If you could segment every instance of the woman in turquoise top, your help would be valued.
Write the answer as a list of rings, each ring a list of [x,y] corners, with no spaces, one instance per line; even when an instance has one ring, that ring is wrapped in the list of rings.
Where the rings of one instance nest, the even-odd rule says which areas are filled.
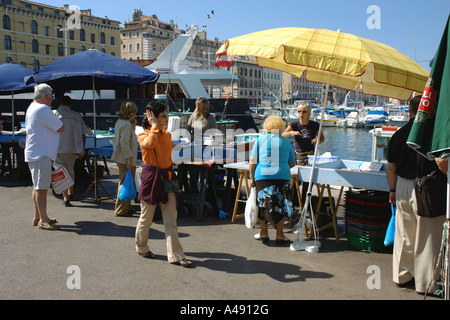
[[[280,116],[271,116],[266,119],[263,127],[267,132],[267,134],[260,136],[254,145],[250,157],[250,183],[251,187],[256,187],[257,195],[257,202],[260,209],[258,215],[260,222],[261,229],[260,233],[255,235],[255,239],[261,240],[265,243],[269,242],[268,228],[268,224],[272,224],[276,225],[276,245],[285,245],[290,243],[289,239],[285,238],[283,230],[285,216],[293,216],[293,207],[291,199],[290,184],[291,177],[290,170],[295,164],[295,154],[291,142],[286,138],[281,135],[287,126]]]

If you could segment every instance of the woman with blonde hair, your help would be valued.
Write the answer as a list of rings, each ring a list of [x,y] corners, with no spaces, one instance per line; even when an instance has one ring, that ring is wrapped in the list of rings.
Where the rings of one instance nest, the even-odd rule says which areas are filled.
[[[119,195],[123,182],[128,170],[130,169],[133,177],[134,177],[136,169],[138,144],[136,133],[135,134],[136,121],[135,117],[138,109],[134,102],[129,101],[122,103],[118,117],[119,119],[115,125],[115,137],[113,145],[114,152],[113,153],[112,160],[116,162],[119,170],[119,181],[117,195]],[[116,216],[131,216],[133,212],[130,207],[131,205],[131,201],[122,201],[116,198],[115,211]]]
[[[217,129],[217,124],[214,116],[209,112],[210,108],[210,104],[207,98],[201,97],[196,100],[196,108],[194,112],[188,120],[187,129],[193,136],[196,132],[198,135],[199,133],[204,134],[207,130],[212,129]]]
[[[264,243],[268,243],[269,239],[268,230],[268,224],[272,224],[276,226],[276,245],[290,245],[289,239],[285,237],[283,232],[285,216],[293,217],[293,205],[291,201],[290,182],[291,179],[290,170],[295,164],[295,159],[294,150],[289,140],[281,135],[287,125],[280,116],[270,116],[265,121],[263,127],[268,133],[259,137],[253,147],[250,157],[250,183],[251,187],[256,187],[257,195],[257,200],[259,208],[258,216],[261,228],[260,233],[254,236],[255,240],[260,240]]]
[[[316,143],[322,144],[325,140],[323,133],[318,137],[320,126],[318,122],[310,120],[311,114],[311,107],[309,103],[303,102],[305,103],[300,104],[297,111],[298,111],[299,120],[291,122],[283,133],[284,137],[288,138],[292,135],[295,141],[295,146],[296,164],[301,166],[308,165],[309,162],[308,155],[313,155]],[[307,182],[303,182],[302,191],[302,202],[304,202],[309,185]]]

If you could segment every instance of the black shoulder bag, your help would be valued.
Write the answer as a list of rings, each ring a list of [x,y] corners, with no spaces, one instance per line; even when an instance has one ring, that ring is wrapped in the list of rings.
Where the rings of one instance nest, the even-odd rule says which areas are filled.
[[[447,176],[443,174],[440,171],[436,170],[424,177],[415,179],[414,184],[417,201],[418,215],[423,217],[432,218],[445,215],[446,213],[447,180]]]

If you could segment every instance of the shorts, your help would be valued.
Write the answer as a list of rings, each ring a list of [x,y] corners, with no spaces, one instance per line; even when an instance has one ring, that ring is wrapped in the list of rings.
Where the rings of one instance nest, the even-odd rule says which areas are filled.
[[[51,186],[52,162],[52,160],[47,157],[45,157],[33,162],[29,162],[28,165],[30,170],[33,183],[35,190],[49,190]]]

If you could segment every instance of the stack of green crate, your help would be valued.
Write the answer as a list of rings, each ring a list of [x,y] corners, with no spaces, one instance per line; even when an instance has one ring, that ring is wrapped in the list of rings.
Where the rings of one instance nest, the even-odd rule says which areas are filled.
[[[391,215],[391,209],[389,201],[389,194],[385,192],[374,191],[370,190],[361,190],[357,191],[347,191],[345,195],[345,231],[348,241],[351,246],[361,250],[374,251],[384,249],[384,240]]]

